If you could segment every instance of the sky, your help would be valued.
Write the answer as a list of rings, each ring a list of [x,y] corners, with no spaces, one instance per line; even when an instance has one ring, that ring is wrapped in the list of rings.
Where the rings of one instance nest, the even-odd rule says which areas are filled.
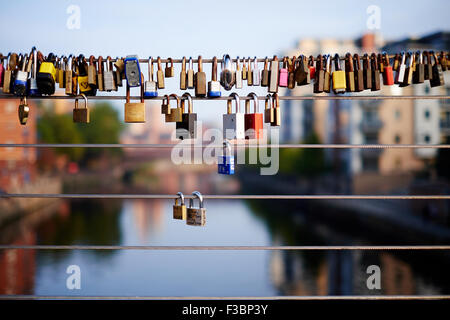
[[[33,45],[44,53],[98,55],[125,56],[129,54],[136,54],[143,58],[155,56],[179,58],[185,56],[221,57],[225,53],[235,56],[271,56],[293,47],[301,38],[324,38],[353,39],[368,31],[366,23],[370,15],[366,11],[369,6],[374,5],[380,7],[380,32],[386,40],[400,39],[409,36],[419,36],[439,30],[450,31],[450,20],[448,14],[448,0],[408,1],[327,1],[301,1],[297,0],[279,1],[254,0],[250,1],[214,1],[208,0],[166,1],[50,1],[9,1],[2,3],[0,13],[1,37],[1,52],[18,51],[28,52]],[[72,4],[80,8],[80,29],[69,29],[66,24],[71,15],[67,10]],[[168,81],[168,88],[176,92],[179,78]]]

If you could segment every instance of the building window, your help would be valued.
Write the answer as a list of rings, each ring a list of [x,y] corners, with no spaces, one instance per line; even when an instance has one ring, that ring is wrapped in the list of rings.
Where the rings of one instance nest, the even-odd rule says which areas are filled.
[[[430,143],[431,138],[430,137],[427,133],[424,137],[424,142],[426,143]]]
[[[426,109],[424,113],[424,116],[426,120],[429,120],[431,115],[430,111],[428,110],[430,109]]]
[[[400,135],[396,134],[394,140],[396,144],[399,144],[401,140],[401,139]]]

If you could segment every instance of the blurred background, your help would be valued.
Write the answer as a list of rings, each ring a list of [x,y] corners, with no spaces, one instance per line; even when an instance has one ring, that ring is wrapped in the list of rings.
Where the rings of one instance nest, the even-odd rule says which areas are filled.
[[[0,24],[5,31],[1,37],[1,52],[28,52],[34,46],[44,53],[124,56],[135,53],[141,57],[221,57],[225,52],[234,57],[337,53],[398,52],[405,50],[450,50],[450,24],[446,10],[447,1],[375,1],[306,3],[297,1],[231,1],[222,2],[200,1],[69,1],[9,2],[2,5]],[[449,254],[444,251],[344,251],[340,252],[264,251],[49,251],[0,249],[0,294],[80,295],[219,296],[331,295],[384,294],[390,295],[450,294]],[[207,224],[202,228],[194,228],[172,219],[172,200],[86,200],[0,199],[0,244],[25,245],[357,245],[450,244],[450,204],[448,200],[425,201],[373,200],[274,201],[206,200]],[[260,176],[260,165],[237,165],[235,177],[218,175],[216,164],[176,165],[170,161],[170,150],[159,149],[29,148],[0,148],[0,193],[190,193],[195,190],[208,194],[450,194],[449,152],[445,149],[280,149],[280,171],[274,176]],[[450,144],[450,103],[446,100],[305,100],[301,101],[281,101],[280,143],[429,144]],[[72,123],[73,100],[30,100],[31,116],[26,126],[20,126],[17,117],[18,100],[0,100],[0,143],[170,143],[174,125],[165,123],[160,111],[160,101],[146,101],[147,120],[146,124],[124,124],[122,101],[90,102],[91,124]],[[445,86],[430,88],[429,82],[404,88],[393,86],[374,93],[365,91],[359,94],[402,95],[450,95],[450,76],[445,72]],[[226,101],[196,101],[194,108],[206,128],[221,128],[222,114],[226,112]],[[66,285],[66,267],[73,264],[79,265],[82,273],[82,290],[67,290]],[[380,266],[382,274],[381,290],[368,290],[366,268],[374,264]],[[177,63],[174,78],[166,79],[166,88],[158,94],[180,93]],[[281,95],[312,95],[312,85],[288,91],[279,90]],[[266,88],[244,86],[238,93],[244,95],[252,91],[265,96]],[[209,80],[211,65],[204,64]],[[124,95],[123,88],[116,95]]]

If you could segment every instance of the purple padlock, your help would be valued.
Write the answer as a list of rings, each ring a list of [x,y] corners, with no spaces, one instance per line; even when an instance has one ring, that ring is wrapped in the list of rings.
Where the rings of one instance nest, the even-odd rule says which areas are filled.
[[[284,57],[283,60],[283,66],[279,71],[279,86],[282,87],[287,87],[288,85],[288,75],[289,73],[287,67],[288,57]]]

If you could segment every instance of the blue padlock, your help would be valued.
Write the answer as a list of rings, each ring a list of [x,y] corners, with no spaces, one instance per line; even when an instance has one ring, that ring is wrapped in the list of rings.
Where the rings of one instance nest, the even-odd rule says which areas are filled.
[[[131,87],[137,87],[142,85],[141,80],[141,73],[138,56],[136,55],[127,55],[124,61],[125,65],[125,74],[128,86]]]
[[[231,145],[229,141],[225,140],[223,144],[224,146],[223,151],[223,155],[219,156],[218,159],[218,173],[220,174],[233,175],[235,171],[235,168],[234,157],[231,152]]]
[[[157,84],[153,79],[153,58],[149,56],[148,66],[148,70],[149,80],[145,81],[144,88],[144,96],[147,97],[157,97],[158,95],[157,88]]]
[[[31,76],[28,80],[28,95],[31,96],[41,96],[41,94],[37,86],[37,79],[36,81],[37,75],[37,66],[38,62],[37,57],[37,52],[35,47],[33,47],[30,54],[30,59],[33,59]]]
[[[13,90],[14,94],[17,96],[22,96],[26,95],[27,91],[28,72],[26,71],[28,59],[28,55],[26,53],[24,56],[20,55],[21,67],[21,69],[17,71],[16,77],[14,81]]]
[[[220,89],[221,85],[219,81],[217,81],[217,59],[214,55],[213,59],[212,68],[212,79],[208,84],[208,97],[220,97],[221,93]]]

